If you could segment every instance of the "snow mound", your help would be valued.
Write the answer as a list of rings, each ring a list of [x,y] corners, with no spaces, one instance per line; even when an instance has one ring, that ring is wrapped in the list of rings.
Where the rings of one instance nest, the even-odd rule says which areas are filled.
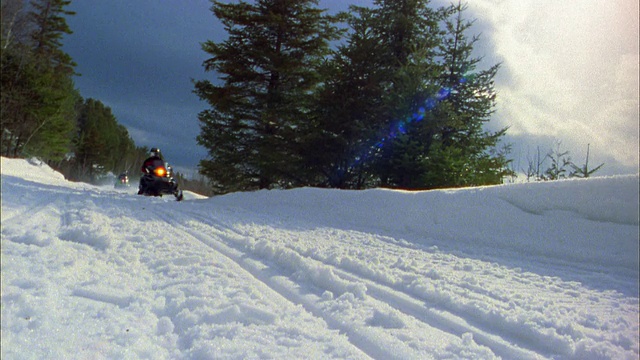
[[[231,208],[237,208],[285,223],[293,223],[297,226],[319,226],[379,233],[393,236],[396,240],[441,249],[460,251],[468,255],[492,257],[507,253],[507,257],[522,253],[531,258],[540,258],[561,266],[567,263],[585,264],[608,267],[614,264],[633,274],[638,270],[638,193],[639,175],[609,177],[445,190],[420,191],[414,192],[379,189],[360,191],[345,191],[309,188],[286,190],[265,190],[249,193],[236,193],[210,199],[216,205]],[[621,226],[626,236],[612,237],[611,229]]]
[[[496,194],[501,198],[523,211],[538,215],[542,215],[548,212],[559,211],[565,211],[572,212],[588,220],[633,225],[639,225],[638,195],[639,175],[600,177],[588,179],[577,179],[521,185],[516,189]]]
[[[26,160],[1,157],[0,167],[2,168],[2,176],[14,176],[22,178],[22,179],[46,184],[66,184],[67,182],[62,174],[54,170],[45,163],[38,159],[34,158]]]

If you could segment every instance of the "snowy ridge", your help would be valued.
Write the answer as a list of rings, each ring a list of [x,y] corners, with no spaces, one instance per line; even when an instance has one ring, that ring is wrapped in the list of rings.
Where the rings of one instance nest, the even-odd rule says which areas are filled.
[[[233,194],[207,199],[189,193],[181,204],[166,198],[139,197],[131,193],[67,182],[45,165],[2,158],[2,358],[181,359],[269,359],[637,359],[639,354],[638,327],[638,175],[441,191],[409,192],[384,190],[350,191],[302,189]]]
[[[279,221],[286,221],[294,212],[297,225],[302,220],[313,226],[320,225],[389,235],[398,241],[462,251],[468,255],[487,255],[508,250],[517,254],[538,255],[545,261],[556,259],[561,264],[570,263],[623,267],[636,274],[638,267],[638,242],[629,239],[637,238],[639,213],[638,208],[638,192],[639,176],[635,175],[538,183],[519,184],[454,190],[408,192],[384,190],[344,191],[317,189],[301,189],[286,191],[264,191],[226,195],[212,200],[221,205],[230,206],[241,203],[243,209],[256,213],[268,213]],[[614,227],[627,230],[624,238],[614,238],[609,231]]]

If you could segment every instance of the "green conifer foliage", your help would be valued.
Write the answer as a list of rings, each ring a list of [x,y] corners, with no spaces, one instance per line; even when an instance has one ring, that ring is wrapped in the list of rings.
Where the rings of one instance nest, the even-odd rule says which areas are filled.
[[[312,107],[315,90],[320,81],[318,70],[329,50],[329,41],[336,38],[337,30],[332,24],[333,19],[318,9],[316,0],[260,0],[253,3],[241,2],[229,4],[214,1],[212,11],[222,21],[229,36],[222,44],[206,41],[202,49],[213,57],[204,62],[205,71],[216,71],[220,76],[221,84],[204,80],[195,82],[195,92],[202,99],[207,101],[211,108],[200,113],[201,131],[197,142],[209,150],[209,158],[200,162],[201,172],[211,179],[217,192],[295,186],[304,183],[300,176],[303,163],[300,153],[302,133]]]
[[[374,2],[375,8],[351,7],[347,22],[351,29],[345,45],[341,46],[328,69],[320,96],[315,121],[315,142],[310,148],[323,149],[312,159],[310,168],[318,169],[320,175],[318,185],[345,188],[360,188],[378,186],[385,183],[390,164],[384,153],[391,145],[380,149],[376,144],[387,136],[397,122],[418,107],[418,103],[435,87],[434,80],[438,66],[435,61],[435,54],[442,34],[437,23],[444,18],[443,9],[432,9],[427,1],[406,0],[396,1],[379,0]]]
[[[72,33],[63,17],[74,14],[64,9],[71,1],[53,0],[33,0],[28,7],[12,7],[6,19],[3,13],[2,30],[2,90],[0,98],[2,110],[2,154],[8,156],[38,156],[46,160],[61,160],[69,150],[74,127],[74,104],[79,96],[71,80],[74,64],[69,55],[62,51],[60,41],[64,34]],[[3,9],[10,9],[3,4]]]
[[[408,102],[414,109],[420,108],[402,123],[402,131],[382,148],[377,169],[383,186],[411,189],[422,189],[493,184],[501,183],[503,177],[509,173],[507,155],[508,147],[497,150],[496,146],[507,129],[492,133],[484,130],[484,124],[489,121],[495,105],[495,91],[493,87],[493,79],[498,69],[496,65],[487,70],[477,70],[476,65],[480,60],[471,56],[476,37],[469,39],[466,34],[471,24],[462,17],[465,7],[459,3],[445,10],[445,29],[438,45],[436,56],[427,56],[435,65],[429,68],[416,66],[415,62],[407,61],[397,72],[400,84],[410,84],[409,91],[398,91],[394,101],[406,99],[402,94],[411,94],[411,88],[423,105]],[[424,59],[424,50],[411,52],[406,58]],[[421,84],[411,79],[419,79],[422,73]],[[398,109],[406,113],[410,108]]]
[[[144,158],[144,153],[139,157],[139,152],[125,127],[118,123],[110,108],[99,101],[94,99],[86,99],[78,108],[78,132],[74,140],[73,179],[94,182],[109,172],[117,174],[127,170],[136,170]]]
[[[308,128],[304,152],[311,184],[316,186],[360,189],[371,185],[369,162],[364,158],[370,144],[375,141],[388,116],[383,103],[388,75],[384,72],[383,45],[374,33],[370,23],[373,15],[369,8],[351,7],[352,13],[347,19],[351,32],[347,42],[339,47],[332,60],[322,68],[322,74],[325,80],[318,92],[316,108]]]
[[[569,164],[573,170],[570,174],[569,177],[587,178],[597,171],[601,169],[604,165],[604,163],[600,164],[594,168],[589,168],[589,162],[590,144],[587,145],[587,150],[585,162],[581,167],[579,167],[573,163]]]
[[[201,162],[201,173],[210,178],[217,192],[277,187],[317,186],[359,189],[378,186],[409,189],[496,184],[509,174],[508,147],[497,148],[507,129],[491,132],[484,129],[495,107],[493,80],[500,66],[496,65],[486,70],[476,70],[479,60],[471,56],[476,37],[467,38],[471,23],[462,17],[465,7],[460,4],[435,9],[428,0],[376,0],[372,8],[352,6],[349,12],[332,19],[325,17],[307,1],[262,0],[255,3],[223,4],[215,1],[213,11],[225,24],[229,37],[224,43],[206,42],[202,48],[214,57],[205,62],[205,69],[219,73],[221,82],[196,81],[196,93],[212,106],[200,114],[201,133],[197,141],[209,150],[210,158]],[[336,47],[332,57],[327,57],[327,41],[336,33],[330,20],[343,19],[350,29],[345,40]],[[318,33],[320,28],[333,30]]]
[[[70,16],[75,15],[75,12],[64,9],[72,2],[69,0],[35,0],[31,2],[32,11],[29,14],[31,20],[34,24],[35,28],[31,35],[35,54],[44,60],[42,66],[54,69],[56,73],[63,73],[63,75],[69,75],[73,73],[75,64],[69,55],[62,50],[62,39],[64,35],[73,33],[67,24],[65,16]]]

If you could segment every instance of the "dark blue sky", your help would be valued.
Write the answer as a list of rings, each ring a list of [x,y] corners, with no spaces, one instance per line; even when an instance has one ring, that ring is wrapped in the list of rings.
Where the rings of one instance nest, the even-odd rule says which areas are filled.
[[[82,97],[100,100],[111,108],[119,123],[125,126],[138,146],[160,147],[166,158],[178,168],[195,168],[199,160],[206,156],[206,151],[197,145],[195,139],[199,132],[197,114],[207,106],[193,92],[192,79],[204,79],[213,75],[204,73],[201,63],[207,58],[199,43],[222,35],[222,29],[209,9],[210,5],[208,0],[159,1],[155,0],[124,0],[97,1],[83,0],[72,2],[69,8],[77,13],[66,20],[74,33],[64,39],[64,48],[78,64],[76,70],[82,75],[74,79]]]
[[[511,0],[498,3],[491,0],[473,0],[466,15],[476,21],[472,31],[483,36],[475,47],[477,55],[484,57],[483,69],[501,61],[502,67],[496,78],[498,101],[496,113],[488,129],[510,126],[507,140],[514,144],[513,158],[520,170],[526,166],[527,158],[539,145],[544,153],[560,140],[565,150],[570,150],[576,163],[582,165],[587,144],[591,144],[591,164],[607,163],[600,175],[637,172],[638,156],[638,105],[637,40],[638,26],[637,11],[627,11],[630,4],[637,9],[636,0],[613,0],[609,2],[592,2],[590,7],[571,7],[574,16],[555,1]],[[209,57],[201,49],[200,43],[209,40],[220,42],[227,36],[222,26],[210,10],[210,0],[74,0],[68,8],[77,13],[66,20],[74,33],[64,38],[64,49],[78,65],[76,69],[81,75],[74,80],[83,98],[94,98],[109,106],[120,124],[125,126],[138,146],[159,147],[178,171],[193,175],[199,161],[206,157],[206,150],[197,145],[195,138],[200,132],[197,114],[209,106],[194,94],[192,80],[215,79],[215,74],[203,72],[202,62]],[[368,6],[373,0],[320,0],[320,7],[333,11],[346,10],[349,4]],[[618,96],[604,105],[594,99],[611,98],[612,89]],[[585,82],[585,73],[592,73],[589,82]],[[628,74],[621,82],[619,73]]]
[[[227,36],[222,26],[210,10],[211,4],[209,0],[174,0],[168,1],[146,0],[80,0],[72,2],[68,9],[77,12],[66,21],[74,33],[64,38],[64,49],[78,65],[76,71],[82,75],[75,79],[76,86],[84,98],[94,98],[109,106],[120,124],[125,126],[138,146],[160,147],[167,159],[178,169],[188,173],[193,171],[200,160],[206,157],[206,150],[197,145],[195,138],[200,132],[197,114],[209,106],[192,93],[193,87],[192,80],[215,79],[213,73],[205,73],[201,63],[208,58],[200,44],[208,40],[221,41]],[[342,0],[324,0],[319,6],[344,11],[348,5]],[[351,4],[366,5],[370,0],[353,0]]]

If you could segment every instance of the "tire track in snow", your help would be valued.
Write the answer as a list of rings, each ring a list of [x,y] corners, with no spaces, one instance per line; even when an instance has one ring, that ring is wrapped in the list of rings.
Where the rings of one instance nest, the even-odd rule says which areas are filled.
[[[510,338],[509,334],[501,333],[492,333],[471,324],[464,318],[448,310],[436,307],[422,299],[418,299],[413,295],[392,288],[354,273],[297,252],[299,256],[304,257],[306,261],[316,263],[312,266],[329,268],[331,273],[346,282],[365,285],[367,296],[388,306],[429,326],[462,338],[466,333],[471,333],[475,342],[489,348],[497,355],[505,359],[538,359],[542,356],[534,349],[530,349],[509,343],[505,338]]]
[[[44,196],[30,195],[34,198],[28,201],[29,206],[11,205],[5,205],[16,211],[7,215],[3,210],[2,215],[2,227],[3,241],[5,237],[10,241],[30,245],[40,246],[40,247],[49,245],[55,239],[59,233],[59,229],[68,225],[70,221],[69,219],[70,205],[73,195],[62,193],[56,193],[56,196]],[[48,223],[47,228],[42,228],[42,223]],[[3,189],[3,191],[12,191],[10,187],[9,190]],[[55,227],[50,225],[55,223]],[[52,219],[50,222],[46,219]]]
[[[169,210],[162,199],[152,199],[151,203],[142,208],[147,211],[143,217],[147,221],[159,221],[162,226],[153,226],[159,229],[161,228],[166,236],[176,239],[180,239],[181,243],[178,252],[167,253],[165,257],[160,258],[154,257],[141,262],[154,273],[164,273],[163,267],[176,265],[180,266],[201,265],[205,259],[210,258],[211,254],[201,254],[202,249],[192,248],[187,245],[200,244],[204,248],[221,257],[216,263],[228,263],[220,266],[232,266],[234,274],[245,271],[247,277],[256,278],[231,257],[204,242],[199,238],[192,235],[185,226],[180,225],[173,208]],[[193,335],[188,327],[184,323],[184,319],[181,320],[180,315],[184,309],[181,304],[175,304],[170,302],[163,308],[155,311],[155,315],[161,320],[167,318],[163,322],[171,331],[178,335],[178,349],[182,352],[189,351],[192,347]],[[271,317],[250,306],[239,305],[222,309],[216,309],[218,315],[223,314],[222,318],[228,316],[246,316],[246,318],[238,319],[239,322],[252,321],[252,317],[260,318]],[[160,291],[161,296],[169,289],[191,285],[194,279],[174,279],[170,277],[152,286],[153,291]],[[253,286],[267,290],[272,290],[265,283],[257,282]],[[211,278],[211,275],[205,275],[206,280],[215,283],[216,279]],[[163,246],[165,252],[178,247],[174,245],[170,248]],[[210,317],[203,322],[212,322]],[[197,296],[192,294],[186,294],[190,297]]]
[[[497,355],[505,359],[538,359],[542,356],[533,349],[524,348],[510,343],[503,338],[504,334],[493,334],[471,324],[464,318],[445,310],[430,306],[423,300],[417,299],[411,295],[365,279],[335,267],[334,272],[340,277],[350,281],[359,281],[367,285],[367,294],[393,307],[399,311],[444,331],[461,337],[467,333],[471,333],[475,342],[488,347]]]
[[[169,216],[164,219],[168,223],[181,229],[209,247],[233,261],[267,287],[293,304],[300,305],[314,316],[323,320],[330,328],[346,335],[350,343],[360,352],[374,359],[403,359],[408,356],[399,351],[397,346],[393,347],[370,336],[362,329],[351,326],[325,313],[316,303],[321,297],[311,297],[307,294],[303,294],[300,284],[282,275],[282,268],[275,269],[264,263],[259,258],[254,258],[251,254],[239,249],[237,245],[227,245],[236,242],[229,238],[229,234],[225,234],[225,230],[231,232],[235,236],[243,237],[234,230],[218,221],[217,226],[211,224],[212,220],[190,212],[190,217],[199,218],[203,223],[219,232],[216,236],[185,226]],[[224,241],[226,237],[228,244]]]
[[[479,314],[477,309],[471,304],[475,301],[489,301],[496,300],[502,302],[507,300],[497,298],[489,291],[451,282],[447,284],[456,288],[454,290],[448,289],[455,294],[464,293],[470,304],[445,301],[443,302],[438,299],[426,294],[419,294],[409,290],[405,285],[394,285],[365,273],[361,273],[356,270],[344,268],[332,263],[327,262],[312,255],[311,258],[333,268],[333,272],[338,276],[348,281],[357,281],[367,285],[367,294],[378,298],[392,305],[397,304],[396,308],[400,311],[425,321],[453,334],[460,336],[466,333],[472,333],[477,343],[489,347],[498,355],[506,359],[571,358],[574,350],[571,344],[561,333],[557,334],[553,328],[546,329],[536,329],[530,325],[526,325],[524,320],[510,321],[501,314]],[[517,282],[511,285],[522,285]],[[469,291],[473,295],[466,295]]]
[[[18,221],[25,219],[30,219],[41,213],[50,212],[51,208],[47,206],[57,201],[55,200],[39,201],[37,205],[23,208],[10,215],[4,216],[2,218],[3,227],[7,227],[10,225],[12,225]]]
[[[336,276],[347,283],[364,285],[366,294],[370,297],[395,309],[402,313],[439,330],[460,337],[467,333],[471,333],[476,343],[488,347],[497,355],[506,359],[539,359],[547,354],[551,354],[555,348],[553,344],[546,344],[541,340],[539,346],[530,346],[534,339],[520,339],[516,337],[507,329],[501,329],[494,324],[485,323],[479,320],[475,320],[466,313],[449,309],[445,306],[433,304],[426,299],[418,298],[414,295],[388,285],[380,284],[380,282],[365,275],[348,270],[322,260],[318,256],[307,255],[302,251],[286,247],[290,251],[294,251],[298,256],[319,266],[327,267]],[[234,237],[242,238],[246,236],[220,221],[209,218],[196,213],[189,213],[192,217],[210,226],[223,228],[228,231],[232,232]],[[327,316],[319,310],[311,303],[304,306],[316,315],[326,320]],[[257,267],[251,271],[256,277],[263,277],[262,281],[269,281],[268,276],[261,275],[261,270]],[[258,254],[259,250],[253,249],[254,256],[261,259],[264,254]],[[290,301],[298,302],[299,296],[289,297]],[[356,332],[347,330],[342,326],[341,330],[348,334]],[[288,289],[277,289],[279,293]],[[227,236],[227,240],[238,243],[231,239]],[[382,356],[388,358],[389,354]],[[244,262],[250,261],[245,258]]]
[[[12,205],[9,207],[14,208],[19,207],[21,209],[12,214],[6,215],[3,211],[2,217],[2,221],[5,226],[12,223],[16,221],[15,219],[31,218],[38,213],[50,210],[48,205],[59,201],[59,197],[52,199],[50,197],[34,196],[35,200],[30,200],[28,203],[31,205],[23,207],[19,205]],[[3,181],[2,186],[3,192],[11,192],[16,191],[11,188],[17,186],[12,183],[6,185]]]
[[[350,269],[346,269],[325,261],[318,256],[308,255],[292,248],[288,248],[302,256],[331,268],[333,273],[346,281],[364,284],[367,289],[367,294],[391,306],[401,312],[446,332],[462,337],[465,333],[471,333],[476,343],[489,347],[497,355],[505,359],[538,359],[551,355],[557,347],[552,341],[554,339],[533,339],[523,335],[519,337],[515,336],[507,329],[500,329],[498,325],[477,319],[463,310],[457,310],[405,291],[404,289],[388,284],[383,284],[384,281]],[[492,294],[485,291],[472,290],[478,295],[492,298]],[[538,346],[532,346],[531,343],[538,343]]]
[[[422,301],[403,299],[397,295],[379,295],[385,292],[390,293],[390,290],[382,290],[366,279],[347,275],[333,266],[297,253],[305,263],[299,267],[292,267],[288,260],[281,261],[272,256],[265,256],[264,249],[258,250],[246,245],[250,241],[247,237],[221,221],[190,211],[189,216],[214,229],[218,233],[217,240],[212,236],[185,226],[179,225],[193,236],[235,261],[243,268],[272,289],[294,303],[301,305],[315,316],[324,320],[331,328],[336,329],[347,335],[352,344],[373,358],[386,359],[400,359],[410,357],[415,357],[415,353],[404,353],[400,348],[408,345],[384,343],[370,330],[371,326],[363,327],[352,326],[328,314],[319,305],[320,297],[310,299],[307,294],[303,295],[298,289],[302,284],[290,279],[297,272],[313,273],[316,268],[323,267],[330,270],[306,281],[321,289],[343,294],[347,292],[355,293],[357,297],[365,298],[368,303],[380,303],[386,306],[372,306],[374,313],[380,308],[393,308],[432,329],[461,338],[466,333],[478,333],[480,338],[487,338],[491,335],[483,336],[483,333],[445,320],[446,316],[434,314],[427,317],[420,314],[426,309]],[[492,346],[486,347],[499,349],[495,353],[506,355],[510,358],[533,359],[538,358],[527,351],[508,347],[498,340],[484,341]],[[376,294],[366,297],[367,288],[363,285],[366,281]],[[269,264],[279,266],[279,271],[271,268],[261,260],[266,257]],[[341,272],[341,280],[332,273]],[[291,274],[286,277],[282,275],[283,271]],[[368,319],[373,322],[377,320]]]
[[[318,256],[308,255],[303,252],[292,248],[288,248],[301,256],[330,268],[335,275],[347,281],[364,284],[367,289],[367,294],[391,306],[401,312],[446,332],[460,337],[466,333],[473,333],[473,339],[479,344],[489,347],[497,355],[505,359],[538,359],[545,354],[551,354],[556,347],[550,342],[545,343],[544,339],[539,341],[540,345],[536,347],[530,345],[535,339],[519,339],[511,334],[509,330],[496,329],[495,324],[484,323],[479,320],[475,320],[463,311],[452,310],[445,306],[436,304],[428,299],[420,298],[397,287],[387,284],[383,284],[380,279],[375,279],[370,276],[326,262]],[[487,291],[476,292],[481,296],[492,297]]]

